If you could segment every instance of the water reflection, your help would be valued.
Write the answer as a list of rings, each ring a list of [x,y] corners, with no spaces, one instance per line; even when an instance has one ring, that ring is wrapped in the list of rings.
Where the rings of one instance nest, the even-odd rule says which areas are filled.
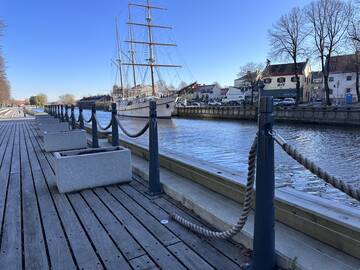
[[[160,149],[166,149],[203,160],[239,172],[247,170],[247,154],[257,129],[256,123],[243,121],[184,119],[175,118],[167,120],[163,119],[159,120],[159,141]],[[276,124],[275,128],[285,139],[299,149],[303,155],[308,157],[330,173],[359,188],[360,155],[359,147],[360,141],[359,130],[355,128],[349,128],[287,124]],[[277,145],[275,149],[275,168],[277,185],[287,185],[293,188],[333,200],[344,202],[349,205],[360,205],[335,189],[328,186],[321,180],[307,171],[283,152]],[[140,130],[146,124],[147,119],[121,118],[124,126],[132,132]],[[98,112],[97,116],[103,127],[110,119],[110,112]],[[147,144],[148,136],[144,136],[133,140]],[[84,111],[85,118],[89,119],[91,111]]]

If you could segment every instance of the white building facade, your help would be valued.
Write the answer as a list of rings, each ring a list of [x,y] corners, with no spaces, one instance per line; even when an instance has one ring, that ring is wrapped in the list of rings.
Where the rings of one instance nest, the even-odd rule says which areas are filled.
[[[263,95],[268,96],[272,96],[275,98],[285,98],[289,97],[296,98],[297,94],[296,89],[295,64],[279,64],[273,65],[269,64],[265,69],[263,73],[263,77],[264,87]],[[301,62],[297,64],[298,75],[300,83],[300,97],[299,95],[300,102],[308,102],[310,99],[311,77],[311,67],[309,61]]]
[[[328,81],[330,92],[330,97],[335,104],[341,104],[348,103],[357,102],[356,84],[357,82],[356,78],[357,74],[357,67],[360,57],[357,58],[355,54],[351,55],[344,55],[331,57],[330,62],[330,71]]]

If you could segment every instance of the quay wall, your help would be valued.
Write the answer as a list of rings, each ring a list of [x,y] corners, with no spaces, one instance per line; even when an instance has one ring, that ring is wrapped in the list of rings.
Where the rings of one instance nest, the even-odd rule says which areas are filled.
[[[278,107],[274,109],[274,117],[276,121],[293,122],[315,124],[333,124],[355,126],[360,126],[360,109],[355,108],[313,107]],[[175,116],[187,118],[230,119],[246,120],[255,121],[257,120],[258,111],[257,106],[250,106],[229,106],[207,107],[182,107],[176,108],[174,115]]]

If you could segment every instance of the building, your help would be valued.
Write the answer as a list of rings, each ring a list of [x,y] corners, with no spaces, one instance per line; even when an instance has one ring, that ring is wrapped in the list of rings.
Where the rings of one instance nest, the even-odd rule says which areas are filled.
[[[311,77],[310,101],[323,100],[325,99],[324,86],[324,80],[322,71],[313,71]]]
[[[295,64],[291,63],[283,64],[277,64],[273,65],[269,63],[263,72],[262,78],[263,76],[264,88],[263,95],[268,96],[272,96],[275,98],[285,98],[289,97],[296,98],[297,94],[296,89]],[[300,102],[308,102],[310,99],[311,73],[311,67],[308,60],[304,62],[297,63],[297,67],[300,84],[300,97],[299,95]]]
[[[111,96],[109,95],[98,95],[100,96],[95,96],[85,97],[81,99],[77,102],[77,106],[79,107],[80,106],[85,109],[91,109],[94,104],[95,104],[96,108],[99,109],[104,110],[108,110],[113,100]]]
[[[215,100],[221,100],[223,91],[222,90],[217,84],[214,84],[210,85],[199,85],[195,88],[192,91],[192,99],[199,99],[208,101]]]
[[[358,98],[356,93],[357,75],[359,69],[360,55],[352,54],[353,55],[348,55],[334,56],[330,58],[329,65],[330,71],[328,80],[330,92],[330,97],[336,104],[340,104],[345,103],[347,95],[353,101],[351,102],[356,102]]]

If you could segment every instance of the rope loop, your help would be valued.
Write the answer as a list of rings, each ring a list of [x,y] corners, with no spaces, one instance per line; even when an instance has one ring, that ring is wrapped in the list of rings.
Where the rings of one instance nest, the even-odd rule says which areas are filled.
[[[210,230],[204,227],[198,225],[189,221],[177,214],[173,213],[171,216],[171,218],[189,229],[194,232],[209,238],[213,238],[228,239],[232,237],[241,231],[245,224],[248,218],[253,203],[254,195],[253,197],[254,189],[256,161],[257,141],[257,137],[256,135],[253,142],[249,152],[248,161],[248,169],[247,182],[245,192],[245,197],[242,212],[237,223],[227,230],[222,232]]]
[[[107,131],[112,125],[112,121],[110,119],[110,123],[105,127],[101,126],[100,122],[99,122],[97,117],[95,115],[95,119],[97,123],[98,128],[103,131]]]
[[[118,125],[125,135],[126,135],[131,138],[134,138],[142,136],[147,130],[150,127],[149,120],[146,124],[139,132],[135,133],[131,133],[126,130],[123,126],[118,116],[115,116],[116,120],[116,121]]]
[[[295,148],[289,144],[275,131],[272,131],[268,133],[273,137],[275,142],[279,144],[282,149],[291,157],[308,170],[329,184],[353,198],[360,201],[360,190],[341,180],[336,178],[336,177],[331,175],[318,166],[312,161],[305,157]]]

